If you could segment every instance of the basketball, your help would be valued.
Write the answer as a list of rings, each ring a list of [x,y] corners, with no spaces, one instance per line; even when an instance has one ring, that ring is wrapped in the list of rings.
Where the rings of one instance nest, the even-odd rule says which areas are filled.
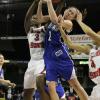
[[[55,4],[60,2],[62,0],[52,0],[52,3]]]

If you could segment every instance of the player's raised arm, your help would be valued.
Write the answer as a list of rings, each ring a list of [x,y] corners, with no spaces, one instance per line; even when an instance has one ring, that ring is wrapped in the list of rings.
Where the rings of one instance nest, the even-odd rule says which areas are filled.
[[[82,20],[81,14],[79,14],[77,18],[77,21],[80,26],[84,32],[88,35],[94,40],[100,44],[100,35],[95,32],[87,25],[83,22],[82,22],[81,18]]]
[[[28,33],[30,28],[31,22],[31,20],[33,13],[38,5],[39,0],[34,0],[30,7],[29,8],[27,12],[25,17],[24,26],[26,33]]]
[[[51,22],[52,22],[56,24],[58,20],[56,13],[53,7],[52,1],[50,0],[45,0],[47,3],[48,11]]]
[[[82,45],[73,43],[68,35],[67,36],[62,28],[61,26],[60,29],[61,35],[63,39],[65,44],[71,49],[78,50],[76,51],[82,52],[88,54],[89,54],[91,48],[89,47],[91,46],[86,45]]]

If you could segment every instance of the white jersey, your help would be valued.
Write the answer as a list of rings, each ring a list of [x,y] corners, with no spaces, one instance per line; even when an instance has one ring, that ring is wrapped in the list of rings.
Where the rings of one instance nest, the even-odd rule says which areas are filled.
[[[44,34],[43,29],[44,31],[44,26],[42,26],[38,28],[32,27],[31,27],[27,37],[28,39],[30,52],[30,56],[32,60],[43,59],[44,50],[43,46],[44,38]]]
[[[96,84],[100,84],[100,48],[96,49],[91,49],[89,56],[89,75],[92,81],[96,83]]]

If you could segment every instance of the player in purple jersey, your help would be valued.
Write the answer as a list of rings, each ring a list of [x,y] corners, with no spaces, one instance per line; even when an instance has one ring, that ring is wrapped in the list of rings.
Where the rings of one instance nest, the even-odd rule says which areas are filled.
[[[44,83],[45,81],[44,80],[43,74],[41,74],[41,76],[40,75],[37,77],[38,82],[37,82],[37,88],[39,91],[40,92],[40,98],[41,98],[41,100],[44,100],[45,99],[45,100],[49,100],[49,98],[48,97],[50,96],[48,95],[48,97],[47,96],[46,94],[49,94],[49,91],[47,86],[45,86],[45,83]],[[65,93],[64,93],[64,90],[62,86],[61,83],[57,84],[57,86],[56,86],[56,90],[59,96],[59,97],[61,100],[65,100]],[[48,18],[49,19],[49,16],[43,16],[42,18],[39,19],[35,17],[35,18],[33,17],[33,19],[32,20],[33,22],[36,22],[38,24],[38,23],[46,22]],[[56,10],[57,13],[59,13],[61,10],[63,6],[64,1],[60,2],[59,6],[60,8]],[[43,1],[42,0],[40,0],[40,2],[39,2],[39,6],[41,6],[40,3],[43,3]],[[44,88],[46,89],[44,90]],[[43,15],[41,14],[41,15]],[[41,19],[43,19],[41,20]],[[59,11],[58,11],[59,10]],[[48,99],[47,98],[48,98]]]
[[[60,39],[61,35],[59,30],[57,26],[58,25],[58,21],[59,21],[57,16],[53,8],[51,0],[45,0],[43,1],[47,2],[48,10],[51,22],[48,26],[46,30],[45,39],[45,48],[44,59],[46,67],[46,78],[48,86],[51,99],[52,100],[59,100],[59,98],[56,92],[56,87],[57,77],[59,74],[61,78],[62,76],[74,89],[79,96],[81,100],[88,100],[88,96],[87,94],[81,86],[77,79],[75,72],[74,67],[73,61],[71,59],[68,51],[66,46],[62,43]],[[65,10],[63,18],[64,20],[62,22],[62,27],[66,29],[67,32],[68,30],[68,33],[71,29],[72,31],[72,25],[73,27],[71,20],[76,18],[78,10],[79,9],[77,9],[73,7],[71,8],[70,8],[66,10]]]
[[[39,3],[37,2],[39,1],[35,0],[30,7],[26,15],[25,20],[25,30],[28,36],[28,40],[29,44],[30,52],[31,59],[28,65],[28,67],[25,73],[24,80],[24,100],[32,100],[32,97],[33,93],[37,87],[36,84],[36,79],[43,70],[44,68],[44,61],[43,57],[44,49],[41,44],[42,44],[42,43],[44,39],[43,36],[44,38],[43,29],[44,31],[44,26],[41,26],[41,23],[44,23],[48,21],[49,20],[50,20],[48,16],[44,16],[42,19],[41,15],[42,16],[41,8],[42,10],[42,5],[43,1],[41,0],[39,2]],[[44,87],[42,92],[40,91],[38,91],[42,93],[40,93],[41,99],[42,100],[49,100],[49,96],[45,94]],[[32,15],[33,10],[35,10],[34,8],[37,4],[38,3],[37,15],[36,13],[36,15]],[[62,90],[63,95],[60,96],[63,96],[64,94],[64,90],[63,92]],[[65,100],[64,98],[63,100]],[[34,25],[31,25],[32,24]]]

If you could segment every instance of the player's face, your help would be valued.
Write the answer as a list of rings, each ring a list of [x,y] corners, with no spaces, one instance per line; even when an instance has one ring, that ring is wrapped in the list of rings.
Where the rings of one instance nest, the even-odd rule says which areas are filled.
[[[64,19],[69,20],[74,20],[75,19],[77,14],[77,10],[74,8],[68,8],[70,9],[66,9],[64,13],[64,17],[63,15]]]
[[[0,65],[3,65],[4,61],[4,59],[3,55],[0,55]]]

